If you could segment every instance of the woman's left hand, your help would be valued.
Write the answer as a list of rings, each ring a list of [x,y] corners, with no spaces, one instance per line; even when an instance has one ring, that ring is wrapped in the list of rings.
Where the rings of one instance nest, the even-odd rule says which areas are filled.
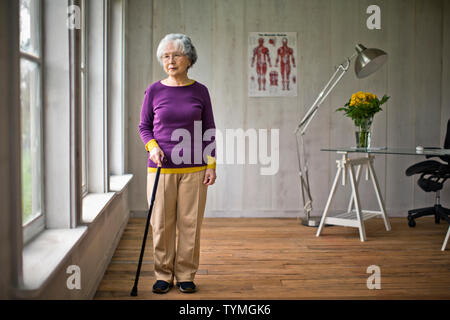
[[[207,168],[205,172],[204,180],[203,182],[204,184],[209,186],[214,184],[216,179],[216,174],[215,169]]]

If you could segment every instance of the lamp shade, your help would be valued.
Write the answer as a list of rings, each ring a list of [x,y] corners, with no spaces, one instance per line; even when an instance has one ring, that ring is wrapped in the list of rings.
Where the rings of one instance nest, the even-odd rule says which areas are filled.
[[[366,77],[374,72],[380,68],[387,60],[387,53],[382,50],[374,48],[367,49],[364,45],[358,44],[355,48],[358,53],[355,63],[355,73],[358,78],[362,78]]]

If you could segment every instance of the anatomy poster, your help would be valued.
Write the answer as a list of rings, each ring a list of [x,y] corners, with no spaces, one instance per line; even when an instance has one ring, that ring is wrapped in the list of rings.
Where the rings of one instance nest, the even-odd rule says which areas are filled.
[[[250,97],[289,96],[297,96],[297,32],[250,32],[248,42],[248,93]]]

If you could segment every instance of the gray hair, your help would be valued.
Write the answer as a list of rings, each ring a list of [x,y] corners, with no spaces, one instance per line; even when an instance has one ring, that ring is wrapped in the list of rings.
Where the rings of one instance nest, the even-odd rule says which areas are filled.
[[[197,60],[197,55],[196,50],[190,38],[183,34],[167,34],[160,42],[157,49],[157,58],[160,64],[163,65],[162,58],[163,53],[164,55],[164,50],[168,43],[172,42],[180,51],[188,57],[191,63],[190,67],[188,69],[194,65]]]

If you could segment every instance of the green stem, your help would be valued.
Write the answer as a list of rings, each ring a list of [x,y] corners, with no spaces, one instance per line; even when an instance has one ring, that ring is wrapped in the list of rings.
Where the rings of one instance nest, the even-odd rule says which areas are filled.
[[[366,132],[365,130],[361,130],[360,135],[359,143],[360,147],[365,148],[367,147],[367,143],[366,138],[367,137]]]

